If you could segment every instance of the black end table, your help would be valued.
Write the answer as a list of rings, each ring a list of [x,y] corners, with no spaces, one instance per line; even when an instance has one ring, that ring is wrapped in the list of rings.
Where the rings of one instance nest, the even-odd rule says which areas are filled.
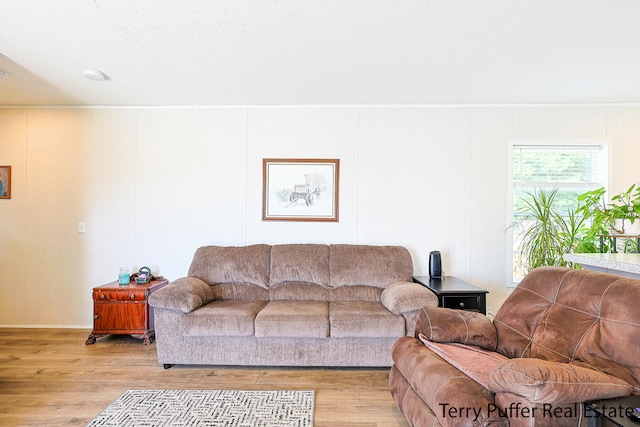
[[[452,276],[445,276],[441,279],[433,279],[428,276],[413,276],[414,282],[421,284],[435,293],[438,298],[440,308],[441,307],[479,312],[486,315],[486,295],[488,291],[478,287]]]

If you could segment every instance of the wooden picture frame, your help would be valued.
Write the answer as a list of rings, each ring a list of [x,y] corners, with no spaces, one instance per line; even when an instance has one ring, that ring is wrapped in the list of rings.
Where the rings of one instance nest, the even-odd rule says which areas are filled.
[[[11,166],[0,165],[0,199],[11,199]]]
[[[263,221],[315,221],[338,222],[339,202],[339,159],[282,159],[264,158],[263,163]]]

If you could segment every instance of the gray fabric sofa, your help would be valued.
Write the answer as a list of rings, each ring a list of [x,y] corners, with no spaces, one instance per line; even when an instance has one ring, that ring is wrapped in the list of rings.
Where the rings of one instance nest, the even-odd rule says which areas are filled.
[[[241,247],[204,246],[196,251],[187,276],[176,280],[149,296],[149,303],[154,308],[158,359],[167,367],[178,364],[289,366],[391,367],[391,350],[398,337],[413,335],[418,311],[422,306],[437,306],[437,299],[432,292],[420,285],[412,282],[413,266],[408,249],[398,246],[295,244],[272,245],[259,244]]]

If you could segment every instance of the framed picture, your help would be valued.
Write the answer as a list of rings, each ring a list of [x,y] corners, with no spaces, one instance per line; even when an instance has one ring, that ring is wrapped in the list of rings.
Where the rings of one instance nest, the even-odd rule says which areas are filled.
[[[339,159],[263,159],[263,220],[286,221],[338,221],[339,185]]]
[[[11,199],[11,166],[0,166],[0,199]]]

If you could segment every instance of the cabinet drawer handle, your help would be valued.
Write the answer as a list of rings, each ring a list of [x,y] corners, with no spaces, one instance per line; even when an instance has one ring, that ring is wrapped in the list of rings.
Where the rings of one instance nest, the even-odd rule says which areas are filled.
[[[460,308],[464,308],[465,306],[464,302],[460,302],[459,304]]]
[[[135,299],[135,294],[131,294],[130,297],[131,299]]]
[[[103,294],[101,294],[100,297],[101,299],[105,299],[105,295]]]

